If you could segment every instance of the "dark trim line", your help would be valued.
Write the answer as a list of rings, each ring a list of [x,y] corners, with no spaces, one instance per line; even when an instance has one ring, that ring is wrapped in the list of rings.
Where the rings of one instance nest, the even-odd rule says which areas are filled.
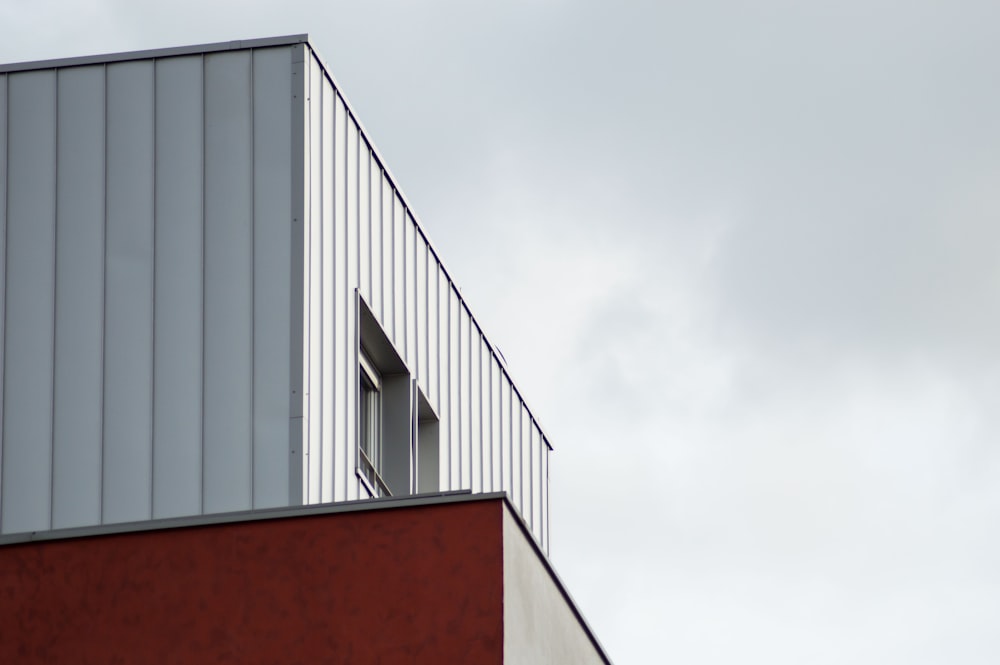
[[[0,547],[34,542],[53,541],[77,538],[206,526],[332,514],[412,507],[498,499],[504,497],[503,493],[480,494],[473,495],[467,490],[414,495],[403,497],[388,497],[337,502],[299,507],[284,507],[172,518],[166,518],[90,526],[6,534],[0,535]]]
[[[0,64],[0,73],[12,72],[107,63],[205,53],[308,43],[309,39],[308,34],[292,35],[245,40],[237,40],[196,45],[135,51],[118,53],[22,62],[6,64]]]

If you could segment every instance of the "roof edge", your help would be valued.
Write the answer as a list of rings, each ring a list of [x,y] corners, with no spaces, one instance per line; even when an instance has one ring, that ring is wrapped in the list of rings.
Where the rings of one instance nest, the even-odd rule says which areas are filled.
[[[225,51],[299,44],[309,42],[308,34],[299,34],[244,40],[236,40],[203,44],[115,53],[0,64],[0,73],[7,73],[117,62],[155,58],[208,53]]]
[[[313,516],[320,515],[409,508],[421,506],[499,500],[505,497],[504,493],[498,492],[475,494],[468,490],[459,490],[395,497],[365,499],[299,506],[280,507],[147,520],[4,534],[0,536],[0,547],[44,541],[52,541],[99,536],[208,526]]]

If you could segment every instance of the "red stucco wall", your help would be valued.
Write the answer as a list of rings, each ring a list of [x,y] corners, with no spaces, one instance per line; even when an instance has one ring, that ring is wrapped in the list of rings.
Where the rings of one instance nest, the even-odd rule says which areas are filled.
[[[394,663],[495,664],[502,663],[502,500],[491,500],[310,516],[0,546],[0,663]]]

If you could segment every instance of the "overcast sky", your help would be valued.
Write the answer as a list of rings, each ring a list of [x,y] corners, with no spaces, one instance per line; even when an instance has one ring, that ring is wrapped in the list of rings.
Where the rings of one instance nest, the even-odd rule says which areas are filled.
[[[554,565],[616,664],[1000,663],[1000,2],[906,0],[630,2],[255,2],[96,0],[1,0],[0,63],[307,32],[336,76],[492,341],[497,344],[552,442],[552,556]]]

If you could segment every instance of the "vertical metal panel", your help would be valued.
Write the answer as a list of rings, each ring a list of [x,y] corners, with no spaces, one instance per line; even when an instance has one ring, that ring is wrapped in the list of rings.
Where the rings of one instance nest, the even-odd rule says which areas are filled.
[[[480,373],[481,397],[482,465],[483,487],[486,492],[493,491],[494,487],[493,478],[494,463],[493,458],[493,430],[492,407],[492,381],[491,366],[492,356],[489,345],[483,336],[481,344]]]
[[[463,471],[469,488],[475,487],[479,477],[479,467],[480,437],[478,417],[480,406],[478,398],[478,329],[464,300],[459,310],[463,313],[464,326],[467,330],[463,372],[467,379],[463,414],[466,425],[464,432],[463,459]]]
[[[440,414],[439,353],[439,324],[438,301],[439,288],[438,283],[438,268],[428,244],[423,243],[425,258],[424,258],[426,298],[426,329],[425,388],[428,399],[435,410]]]
[[[369,180],[370,200],[370,249],[369,253],[370,261],[370,297],[369,301],[373,312],[378,312],[381,316],[382,306],[382,222],[382,195],[383,187],[382,172],[376,160],[372,155]]]
[[[492,356],[489,345],[484,337],[480,335],[480,420],[481,442],[481,470],[483,491],[492,491],[494,487],[492,480],[493,469],[492,414],[492,378],[490,373]]]
[[[290,47],[291,61],[291,157],[290,169],[291,187],[290,262],[290,312],[289,395],[289,460],[288,464],[289,500],[292,505],[302,504],[304,497],[305,457],[303,453],[307,438],[305,434],[307,426],[305,397],[308,387],[305,360],[308,348],[305,337],[308,333],[308,292],[306,288],[308,256],[306,214],[308,200],[306,175],[308,159],[308,144],[305,140],[308,124],[306,116],[308,108],[306,102],[306,48],[303,44]]]
[[[411,215],[407,209],[404,220],[404,244],[403,261],[404,297],[403,314],[405,322],[404,337],[405,356],[410,367],[418,374],[421,370],[417,359],[416,328],[416,288],[417,284],[415,240],[416,228]]]
[[[471,487],[474,492],[483,492],[483,439],[481,378],[482,360],[482,349],[483,343],[477,327],[470,317],[469,322],[470,331],[469,344],[469,386],[468,397],[469,416],[470,478]]]
[[[347,167],[346,158],[346,109],[340,96],[334,90],[334,167],[331,175],[334,185],[334,254],[323,257],[331,260],[334,277],[333,289],[334,345],[335,354],[332,369],[335,374],[334,391],[334,458],[325,459],[325,464],[333,467],[336,480],[332,500],[346,500],[350,475],[348,460],[349,449],[346,438],[348,424],[347,405],[348,372],[353,373],[353,363],[348,364],[347,340],[349,319],[349,294],[353,295],[353,290],[347,281],[349,248],[347,243],[346,194]]]
[[[57,528],[97,524],[101,518],[102,375],[104,268],[104,180],[105,112],[104,67],[99,65],[58,70],[57,155],[55,351],[54,370],[52,527]]]
[[[547,469],[546,465],[547,457],[547,448],[544,434],[538,428],[539,438],[538,443],[539,459],[538,472],[536,476],[538,483],[539,509],[538,511],[539,519],[537,527],[539,543],[544,543],[546,536],[547,506],[546,497],[546,485]]]
[[[462,364],[460,321],[459,314],[460,304],[457,294],[449,288],[448,293],[448,348],[447,352],[449,379],[448,410],[451,416],[449,427],[450,489],[458,489],[462,487],[461,460],[462,443],[461,438],[461,398],[462,392],[461,369]]]
[[[519,510],[523,502],[521,478],[522,443],[523,439],[522,412],[519,392],[512,385],[510,398],[511,420],[511,491],[512,499]]]
[[[311,97],[312,83],[312,58],[308,52],[303,52],[303,62],[292,66],[301,71],[302,103],[302,180],[303,260],[302,283],[303,296],[302,337],[303,408],[301,461],[302,465],[302,503],[310,502],[312,479],[311,448],[313,440],[313,431],[318,425],[318,419],[313,417],[314,384],[318,377],[313,377],[313,326],[314,310],[313,273],[314,269],[313,256],[319,252],[318,239],[313,237],[314,216],[313,211],[315,197],[313,179],[313,113]]]
[[[335,443],[339,421],[336,411],[336,336],[337,330],[335,281],[337,265],[335,254],[336,232],[335,225],[334,152],[336,139],[335,124],[335,93],[330,82],[323,78],[320,83],[321,137],[320,145],[321,195],[321,237],[322,241],[321,270],[321,327],[322,345],[321,354],[322,434],[319,460],[320,468],[320,484],[319,501],[329,502],[334,500],[334,467]]]
[[[509,495],[513,496],[512,449],[512,426],[513,422],[511,406],[511,398],[512,388],[508,382],[502,380],[501,385],[500,416],[501,436],[501,471],[502,477],[501,486]]]
[[[381,302],[380,317],[386,335],[392,340],[394,327],[393,284],[394,265],[393,256],[393,247],[394,241],[393,224],[394,206],[392,186],[387,176],[383,170],[382,177],[382,193],[381,246],[382,250],[381,273]]]
[[[511,462],[512,468],[511,499],[523,516],[524,495],[523,467],[525,432],[527,424],[524,418],[524,410],[518,393],[513,389],[511,397],[512,421],[512,436],[513,446]]]
[[[406,261],[405,248],[405,210],[404,205],[400,199],[398,193],[394,192],[393,196],[392,247],[392,300],[393,322],[390,334],[390,338],[403,355],[403,360],[409,362],[406,352],[405,288]]]
[[[290,340],[289,299],[292,275],[292,250],[289,215],[291,208],[291,85],[288,48],[259,49],[253,52],[253,132],[254,160],[253,183],[254,226],[253,285],[253,508],[287,505],[289,496],[288,397],[290,390]]]
[[[56,154],[56,77],[52,70],[8,75],[7,220],[4,376],[3,482],[2,526],[5,533],[45,529],[50,526],[52,429],[53,350]]]
[[[203,65],[201,56],[163,59],[156,62],[155,282],[153,441],[153,516],[157,518],[196,514],[202,511],[203,339],[204,202]]]
[[[308,264],[308,362],[308,416],[305,460],[307,473],[306,496],[309,503],[320,502],[320,481],[321,463],[323,387],[322,378],[323,349],[322,292],[323,220],[322,211],[323,191],[320,142],[324,139],[321,132],[322,120],[322,98],[321,71],[313,59],[307,60],[308,102],[308,134],[307,138],[308,170],[309,257]]]
[[[549,549],[550,535],[549,506],[549,461],[550,451],[547,444],[543,442],[542,449],[542,468],[541,489],[543,497],[543,506],[541,530],[543,535],[541,543],[544,550],[548,555]]]
[[[529,449],[531,453],[530,478],[531,496],[529,513],[530,517],[529,522],[536,537],[540,539],[539,529],[541,508],[540,484],[539,479],[541,474],[540,461],[541,446],[540,433],[535,423],[533,422]]]
[[[437,402],[436,406],[441,423],[440,430],[441,439],[440,468],[439,476],[442,489],[451,489],[451,454],[450,363],[451,357],[448,351],[450,334],[449,317],[450,292],[448,282],[440,265],[435,262],[437,293],[436,311],[437,321]]]
[[[525,424],[524,441],[521,442],[523,467],[521,472],[524,478],[522,486],[524,490],[524,497],[521,501],[521,511],[529,527],[534,525],[535,465],[535,456],[534,452],[535,440],[535,424],[531,417],[531,413],[526,405],[522,405],[523,416]]]
[[[498,491],[503,488],[503,449],[501,431],[502,380],[499,363],[496,358],[490,355],[490,394],[491,456],[492,467],[491,484],[491,490]]]
[[[344,178],[346,186],[346,196],[344,201],[346,212],[344,235],[346,260],[344,264],[344,283],[340,291],[344,301],[343,313],[344,317],[343,333],[345,356],[341,355],[344,399],[340,403],[345,403],[343,472],[347,499],[358,499],[359,484],[353,469],[357,437],[356,425],[357,403],[357,368],[358,364],[357,345],[354,337],[356,309],[354,305],[354,293],[359,285],[358,273],[360,246],[358,237],[359,215],[359,169],[358,156],[359,130],[353,119],[346,114],[346,106],[338,104],[338,112],[344,110],[345,153]]]
[[[358,265],[358,287],[361,295],[367,303],[372,303],[371,292],[372,260],[371,262],[372,234],[371,216],[372,211],[371,178],[372,174],[371,155],[363,136],[359,134],[358,159],[358,214],[359,218],[358,237],[359,248]]]
[[[130,521],[150,518],[152,474],[153,207],[154,75],[151,60],[107,65],[107,186],[105,322],[103,502],[104,522]]]
[[[544,435],[539,429],[539,492],[540,498],[539,541],[545,548],[547,539],[548,509],[547,493],[548,485],[548,470],[547,466],[548,458],[548,449]]]
[[[414,322],[413,335],[415,348],[414,369],[419,385],[426,396],[429,392],[428,380],[429,372],[427,359],[430,334],[428,319],[427,248],[422,236],[417,232],[414,242],[414,263],[415,277],[413,285],[415,295],[414,300],[415,311],[411,318]]]
[[[438,265],[438,402],[437,406],[438,414],[441,418],[441,489],[452,489],[451,457],[451,353],[449,352],[451,340],[451,287],[443,270]]]
[[[427,269],[427,243],[418,229],[416,240],[417,262],[417,329],[419,333],[417,339],[417,363],[421,369],[417,372],[418,378],[422,379],[424,393],[429,397],[431,390],[430,384],[431,370],[429,357],[432,337],[430,319],[430,287]]]
[[[482,485],[485,491],[492,491],[494,487],[492,480],[493,471],[492,414],[492,387],[491,364],[492,356],[489,345],[482,335],[480,349],[480,411],[481,449]]]
[[[3,532],[2,516],[3,512],[3,438],[2,434],[3,426],[3,388],[2,381],[4,374],[4,343],[6,291],[6,257],[7,215],[7,163],[8,159],[7,144],[7,127],[8,123],[7,104],[8,97],[7,92],[8,76],[4,73],[0,78],[0,533]]]
[[[205,240],[204,489],[204,510],[210,512],[249,509],[252,505],[251,485],[252,419],[252,258],[253,254],[252,163],[251,60],[249,50],[205,55]]]
[[[460,391],[458,409],[460,413],[460,439],[461,445],[459,449],[460,477],[460,487],[464,489],[472,489],[472,445],[473,433],[472,414],[473,406],[471,397],[472,393],[472,322],[464,303],[459,302],[458,308],[459,318],[459,333]]]

